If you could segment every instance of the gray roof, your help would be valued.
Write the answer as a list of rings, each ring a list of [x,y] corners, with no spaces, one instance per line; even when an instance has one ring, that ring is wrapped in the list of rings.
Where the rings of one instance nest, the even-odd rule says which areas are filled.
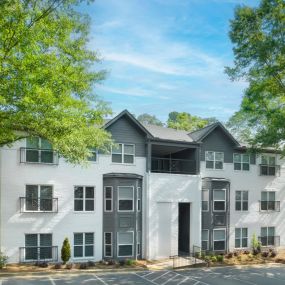
[[[148,124],[144,124],[144,126],[153,137],[157,139],[174,141],[183,142],[187,142],[189,143],[194,142],[193,139],[189,136],[189,132],[181,130],[177,130],[169,128],[153,125]]]
[[[215,128],[217,124],[216,123],[212,123],[214,124],[211,124],[203,128],[196,131],[194,131],[188,134],[193,138],[193,140],[198,141],[199,141],[206,135],[214,128]]]

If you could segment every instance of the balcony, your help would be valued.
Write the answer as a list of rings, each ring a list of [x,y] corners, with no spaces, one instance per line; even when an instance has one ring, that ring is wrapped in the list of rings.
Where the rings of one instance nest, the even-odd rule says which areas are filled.
[[[196,174],[196,160],[178,159],[166,158],[152,157],[151,170],[151,172],[162,173],[184,174]]]
[[[262,237],[258,237],[259,242],[260,240],[261,246],[272,246],[276,247],[280,246],[280,236],[260,236]]]
[[[280,201],[259,201],[259,211],[263,212],[264,211],[273,211],[280,212]]]
[[[272,165],[264,164],[260,164],[260,175],[263,176],[275,176],[280,174],[280,165]]]
[[[20,163],[42,164],[58,165],[58,154],[56,151],[49,149],[44,149],[26,148],[20,148]]]
[[[20,254],[20,263],[26,262],[45,261],[54,262],[58,261],[58,247],[56,246],[42,246],[40,247],[21,247],[19,248]]]
[[[38,213],[47,212],[54,213],[58,212],[58,198],[36,198],[24,197],[20,197],[20,212],[23,213]]]

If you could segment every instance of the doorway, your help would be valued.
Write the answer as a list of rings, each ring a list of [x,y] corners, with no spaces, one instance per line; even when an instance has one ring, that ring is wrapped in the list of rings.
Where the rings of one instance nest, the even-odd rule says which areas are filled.
[[[178,250],[179,254],[189,254],[190,252],[190,203],[179,203],[179,208],[178,229]]]

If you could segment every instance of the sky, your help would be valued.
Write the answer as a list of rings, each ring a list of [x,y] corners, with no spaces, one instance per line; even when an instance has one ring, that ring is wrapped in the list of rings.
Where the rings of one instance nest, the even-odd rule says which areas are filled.
[[[110,104],[115,115],[125,109],[136,115],[147,113],[155,115],[161,120],[165,122],[170,111],[186,112],[201,117],[215,117],[224,122],[239,109],[243,92],[247,86],[246,81],[232,82],[224,72],[224,67],[233,65],[233,58],[232,45],[228,36],[229,28],[229,22],[233,17],[236,5],[247,5],[254,6],[258,5],[258,0],[98,0],[87,6],[82,6],[81,10],[89,14],[91,18],[91,31],[89,48],[97,52],[102,60],[95,68],[108,70],[107,78],[99,85],[95,85],[95,93]]]

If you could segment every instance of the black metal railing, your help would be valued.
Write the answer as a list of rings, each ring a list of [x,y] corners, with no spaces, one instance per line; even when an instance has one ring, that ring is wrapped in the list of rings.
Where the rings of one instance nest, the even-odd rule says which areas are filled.
[[[275,211],[280,212],[280,201],[259,201],[259,211]]]
[[[178,159],[166,158],[152,157],[151,166],[151,172],[162,173],[184,174],[196,174],[197,170],[196,161],[194,160]]]
[[[275,176],[280,175],[280,165],[272,165],[264,164],[260,164],[260,175],[265,176]]]
[[[58,198],[36,198],[24,197],[20,197],[20,211],[21,213],[28,212],[58,212]]]
[[[22,148],[24,147],[20,148],[20,163],[26,163],[45,164],[58,165],[59,159],[58,153],[56,151],[49,149],[44,149],[26,148]]]
[[[20,247],[19,250],[20,257],[19,258],[20,263],[28,262],[43,261],[55,262],[58,261],[58,247],[56,246],[43,246],[39,247]]]
[[[276,247],[280,246],[280,236],[262,236],[258,237],[259,242],[260,240],[261,246],[272,246]]]

